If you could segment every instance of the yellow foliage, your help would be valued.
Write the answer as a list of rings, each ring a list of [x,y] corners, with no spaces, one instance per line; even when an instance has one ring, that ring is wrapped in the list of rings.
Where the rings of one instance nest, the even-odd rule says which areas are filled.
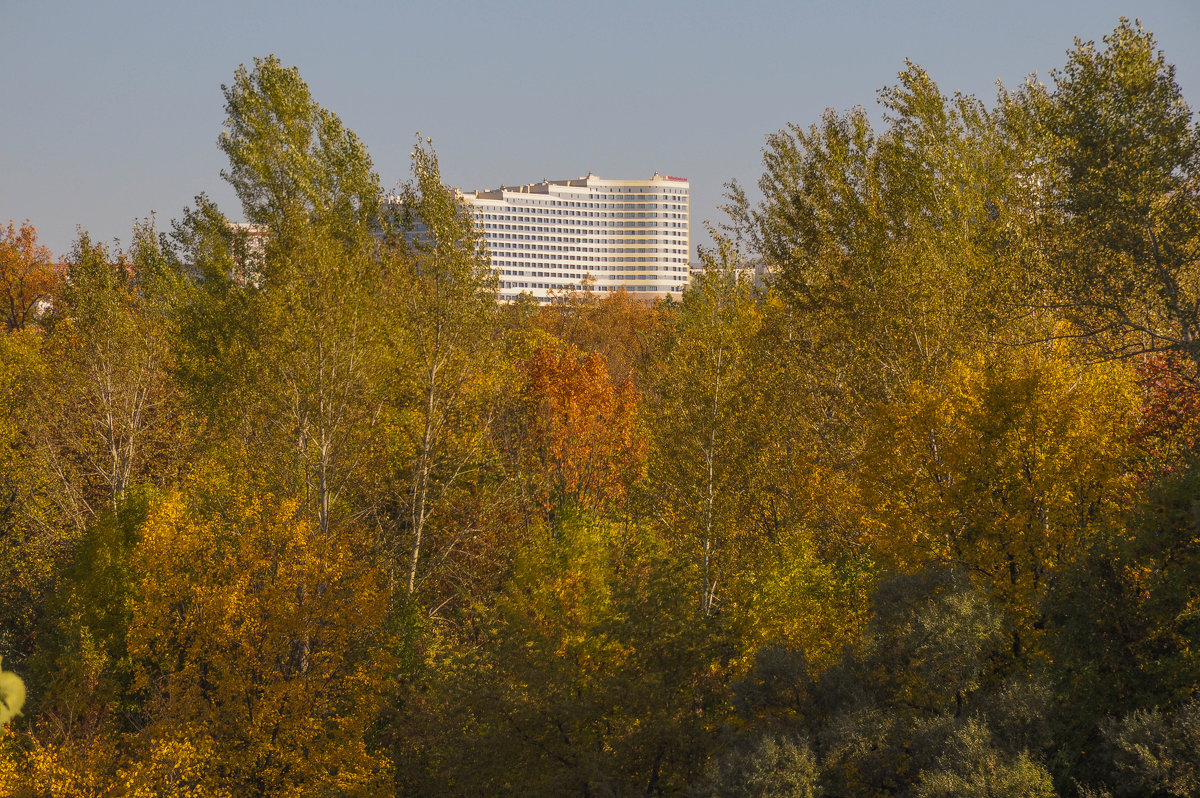
[[[118,792],[128,798],[154,798],[168,794],[180,798],[232,798],[233,792],[227,788],[213,783],[213,761],[214,747],[211,740],[203,735],[195,737],[187,734],[188,729],[177,729],[172,737],[154,740],[144,756],[118,774]]]
[[[134,662],[135,686],[147,699],[155,720],[143,735],[150,741],[141,757],[127,771],[127,779],[151,792],[170,778],[188,784],[201,777],[201,765],[221,775],[221,782],[273,794],[348,794],[367,794],[388,778],[391,762],[368,751],[363,738],[377,711],[391,660],[381,630],[387,597],[363,543],[351,531],[335,528],[325,537],[299,516],[296,503],[240,493],[221,476],[212,484],[195,485],[191,496],[174,494],[151,512],[133,567],[142,576],[135,589],[128,647]]]
[[[111,766],[118,756],[118,750],[114,740],[102,736],[87,740],[78,740],[58,745],[43,744],[31,736],[25,737],[25,745],[19,749],[16,744],[17,735],[0,729],[0,798],[95,798],[112,794]]]
[[[19,714],[24,704],[26,692],[23,680],[14,673],[0,670],[0,727],[4,726],[11,719]],[[0,666],[2,666],[3,657],[0,657]]]
[[[915,383],[895,401],[876,409],[860,472],[864,502],[873,521],[864,540],[883,563],[905,571],[936,562],[962,564],[1019,615],[1030,610],[1044,591],[1048,576],[1076,555],[1085,541],[1115,520],[1132,495],[1131,441],[1138,399],[1134,377],[1123,364],[1080,365],[1052,349],[1031,348],[954,365],[937,384]]]

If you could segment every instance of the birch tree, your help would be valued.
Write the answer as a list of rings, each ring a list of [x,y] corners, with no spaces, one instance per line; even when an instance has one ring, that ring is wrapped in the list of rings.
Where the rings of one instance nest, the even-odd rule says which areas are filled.
[[[243,257],[254,257],[253,278],[245,288],[246,302],[228,306],[245,314],[240,327],[251,343],[227,339],[218,343],[232,348],[214,358],[229,367],[232,382],[245,390],[236,430],[271,483],[297,498],[313,517],[321,534],[327,536],[339,501],[359,468],[382,402],[381,364],[383,337],[379,311],[380,273],[372,233],[381,192],[365,147],[337,116],[315,102],[298,72],[272,56],[238,69],[233,85],[224,87],[227,119],[219,144],[230,160],[224,175],[238,194],[246,217],[266,239],[259,252],[244,247]]]
[[[138,264],[147,253],[136,246],[128,253],[111,250],[82,233],[68,262],[67,282],[45,345],[49,359],[60,366],[48,373],[32,433],[39,442],[43,467],[56,478],[59,504],[79,529],[105,510],[116,512],[130,484],[140,476],[149,476],[155,465],[147,455],[170,433],[178,402],[167,371],[170,335],[162,310],[140,281]],[[135,240],[145,243],[151,228],[135,228]]]
[[[744,409],[748,341],[754,336],[760,319],[747,283],[738,275],[738,260],[729,242],[719,238],[716,251],[704,253],[705,274],[688,290],[679,312],[674,338],[659,385],[650,463],[650,490],[657,494],[652,500],[655,516],[670,537],[679,541],[697,569],[699,608],[705,616],[716,608],[726,553],[737,530],[735,503],[748,467],[740,409]]]
[[[494,354],[496,280],[474,219],[441,181],[437,156],[427,142],[416,145],[412,155],[412,180],[404,186],[386,221],[388,229],[390,290],[388,297],[394,317],[391,344],[405,358],[397,364],[396,376],[402,388],[401,396],[411,410],[404,427],[411,451],[411,462],[399,481],[397,506],[402,507],[410,545],[403,577],[406,592],[411,595],[417,590],[429,525],[449,493],[479,461],[486,450],[490,414],[484,396],[488,361]],[[455,545],[453,535],[446,548]]]

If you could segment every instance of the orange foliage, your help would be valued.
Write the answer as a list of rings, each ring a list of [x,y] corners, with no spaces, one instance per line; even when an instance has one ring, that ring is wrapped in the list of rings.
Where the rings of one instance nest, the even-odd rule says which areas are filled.
[[[663,318],[657,307],[635,297],[623,289],[599,298],[593,293],[571,293],[563,302],[539,307],[533,322],[556,338],[587,353],[596,353],[602,356],[615,383],[636,379],[652,354],[649,343],[655,328]]]
[[[51,253],[48,248],[37,243],[37,231],[27,219],[18,230],[11,219],[7,229],[0,227],[0,312],[7,330],[22,330],[36,315],[40,303],[51,300],[60,278],[51,264]]]
[[[544,475],[541,502],[549,509],[569,501],[595,510],[605,503],[623,501],[629,481],[642,472],[647,454],[646,443],[637,426],[638,395],[630,382],[615,384],[610,377],[604,360],[597,352],[583,356],[574,347],[538,350],[524,365],[525,381],[523,396],[532,421],[529,433],[532,472]]]
[[[1200,448],[1200,389],[1197,385],[1196,367],[1190,359],[1174,355],[1158,355],[1145,359],[1137,368],[1143,391],[1141,414],[1136,434],[1148,454],[1155,460],[1162,462],[1194,453]]]

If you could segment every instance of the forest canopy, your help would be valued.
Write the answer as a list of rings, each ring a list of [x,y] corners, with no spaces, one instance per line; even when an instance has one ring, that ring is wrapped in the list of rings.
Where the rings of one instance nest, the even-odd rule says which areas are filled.
[[[153,216],[135,226],[128,247],[80,238],[56,264],[30,221],[0,229],[0,788],[0,796],[514,795],[877,796],[1191,796],[1200,790],[1200,128],[1151,33],[1124,19],[1101,43],[1077,41],[1050,80],[1000,88],[993,103],[944,90],[913,63],[879,94],[880,122],[858,107],[768,134],[756,193],[730,183],[726,211],[682,301],[640,302],[625,294],[564,293],[553,303],[501,302],[484,240],[442,177],[433,144],[417,137],[410,179],[387,199],[364,143],[310,93],[298,70],[269,55],[233,73],[219,142],[248,230],[203,194],[162,232]]]

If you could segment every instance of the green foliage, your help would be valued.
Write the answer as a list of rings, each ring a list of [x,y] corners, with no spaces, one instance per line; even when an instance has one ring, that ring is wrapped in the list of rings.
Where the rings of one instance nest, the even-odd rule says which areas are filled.
[[[814,672],[802,654],[777,647],[764,650],[747,676],[734,688],[738,715],[749,724],[717,770],[728,771],[757,748],[773,751],[779,736],[800,736],[813,742],[805,770],[817,774],[809,780],[830,794],[876,795],[895,794],[950,794],[979,770],[992,774],[977,785],[983,795],[1004,795],[1015,784],[1049,790],[1049,773],[1031,757],[1028,749],[1045,743],[1039,731],[1042,697],[1031,695],[1020,677],[1014,679],[1004,619],[960,571],[931,571],[884,581],[874,593],[872,619],[859,642],[847,648],[841,661],[821,672]],[[785,779],[796,765],[779,758],[774,775]],[[753,766],[770,772],[765,760]]]
[[[212,431],[228,457],[247,465],[265,489],[297,498],[325,534],[348,511],[341,501],[358,490],[364,453],[371,445],[387,385],[386,314],[378,304],[385,283],[372,236],[381,192],[364,146],[333,113],[315,103],[297,71],[270,57],[256,60],[253,72],[239,68],[233,86],[224,88],[228,118],[220,142],[231,163],[224,175],[237,191],[247,218],[263,228],[235,233],[215,206],[202,197],[176,229],[175,243],[197,263],[180,313],[182,333],[194,333],[184,344],[179,369],[198,401],[196,415],[222,426]]]
[[[697,625],[677,567],[648,541],[623,539],[618,525],[585,517],[564,517],[557,535],[535,530],[520,549],[511,579],[489,609],[482,609],[475,632],[446,653],[441,678],[427,706],[442,727],[437,738],[454,744],[427,744],[426,750],[436,752],[425,779],[410,788],[420,794],[625,794],[631,792],[679,792],[684,778],[696,768],[704,747],[701,729],[714,704],[710,670],[715,652],[706,638],[710,625]]]
[[[100,513],[105,505],[116,511],[128,488],[140,480],[163,478],[187,452],[186,435],[179,425],[177,396],[168,374],[172,329],[166,312],[165,293],[172,275],[149,222],[135,228],[135,245],[130,252],[111,251],[82,232],[68,263],[70,281],[45,348],[59,366],[52,374],[41,416],[47,424],[37,435],[64,483],[63,496],[76,523],[81,525]],[[81,434],[83,429],[91,429],[94,435]]]
[[[921,798],[1005,798],[1009,796],[1023,796],[1027,798],[1054,798],[1057,794],[1054,790],[1049,772],[1023,752],[1011,759],[993,745],[991,732],[980,722],[970,721],[953,736],[946,753],[938,758],[936,769],[923,774],[915,794]]]
[[[1194,699],[1168,713],[1157,710],[1140,710],[1115,722],[1105,723],[1104,736],[1113,750],[1117,771],[1123,776],[1115,795],[1191,796],[1200,791],[1200,764],[1197,760],[1197,752],[1200,748],[1200,700]]]
[[[115,704],[111,697],[120,696],[130,681],[126,635],[130,621],[131,557],[137,546],[154,494],[153,489],[139,488],[128,492],[117,512],[105,512],[85,531],[74,552],[73,560],[63,573],[49,607],[44,631],[46,638],[41,650],[51,658],[37,663],[39,692],[44,698],[53,701],[81,689],[96,690],[110,694],[101,697],[101,702]],[[80,665],[89,661],[97,663],[86,676],[80,670]]]
[[[239,278],[241,266],[250,260],[245,233],[239,235],[219,208],[205,196],[196,197],[196,207],[185,209],[183,218],[175,223],[171,241],[178,258],[189,265],[189,278],[178,287],[178,303],[171,314],[177,330],[171,371],[173,379],[180,385],[194,422],[209,437],[218,437],[229,432],[243,414],[259,362],[257,343],[259,333],[251,306],[254,291]]]
[[[166,236],[139,221],[127,251],[80,236],[60,286],[36,251],[31,226],[9,229],[3,276],[12,311],[0,339],[0,655],[29,682],[25,713],[0,729],[0,796],[67,795],[887,795],[1187,795],[1196,793],[1198,557],[1195,380],[1200,135],[1168,64],[1140,26],[1123,21],[1102,47],[1078,42],[1051,89],[1032,81],[988,104],[944,92],[913,63],[881,95],[881,123],[859,108],[769,136],[758,204],[731,186],[731,222],[683,300],[647,307],[625,296],[570,295],[554,306],[496,305],[497,279],[472,216],[445,184],[429,140],[416,142],[411,180],[385,202],[364,145],[274,56],[239,69],[225,91],[224,170],[251,224],[237,227],[203,195]],[[14,680],[2,674],[0,722],[19,704]],[[28,303],[47,289],[54,307],[29,325]],[[1111,359],[1159,349],[1174,353],[1126,366]],[[750,263],[772,274],[763,291],[746,281]]]
[[[799,331],[814,355],[807,366],[820,371],[827,383],[839,382],[850,404],[886,396],[913,379],[933,375],[970,348],[988,326],[1004,295],[1004,277],[1012,273],[999,248],[1000,233],[1020,199],[1014,152],[1005,146],[995,117],[975,98],[958,95],[946,99],[924,70],[910,63],[896,86],[880,93],[887,127],[877,134],[861,108],[842,115],[828,111],[819,124],[806,128],[794,124],[768,137],[759,189],[764,200],[752,207],[740,186],[731,186],[731,229],[773,273],[775,286],[801,319]]]
[[[1174,77],[1174,69],[1156,49],[1153,36],[1138,25],[1123,19],[1117,29],[1103,39],[1104,49],[1097,48],[1094,42],[1077,42],[1064,70],[1055,74],[1056,86],[1054,102],[1057,113],[1050,122],[1060,142],[1059,160],[1069,191],[1061,197],[1066,210],[1082,226],[1090,227],[1097,243],[1105,249],[1120,251],[1135,245],[1150,247],[1148,218],[1157,211],[1156,202],[1186,188],[1200,166],[1196,126],[1191,112]],[[1155,256],[1151,251],[1129,252],[1139,262]],[[1175,228],[1173,233],[1191,233],[1195,231]],[[1193,202],[1182,195],[1173,201]]]
[[[382,219],[385,237],[384,268],[388,277],[386,298],[391,310],[388,344],[395,355],[391,377],[398,405],[391,407],[400,444],[414,456],[386,482],[397,510],[386,522],[395,530],[396,557],[406,537],[409,551],[404,580],[408,594],[416,592],[423,561],[431,558],[427,526],[440,510],[438,498],[463,485],[463,478],[487,459],[492,397],[497,385],[489,372],[504,372],[497,362],[495,327],[497,281],[472,217],[442,182],[436,153],[420,140],[412,153],[412,179]],[[442,530],[441,554],[453,549],[460,541]]]
[[[1200,666],[1194,643],[1198,634],[1196,606],[1200,605],[1200,555],[1195,508],[1198,475],[1193,465],[1174,475],[1162,477],[1116,535],[1093,544],[1050,593],[1045,609],[1048,631],[1047,650],[1052,663],[1056,698],[1063,708],[1055,724],[1054,734],[1062,763],[1060,777],[1088,784],[1102,777],[1118,788],[1123,777],[1115,772],[1111,748],[1103,742],[1102,727],[1109,719],[1186,701],[1200,681]]]
[[[817,798],[824,794],[819,784],[819,772],[813,755],[806,741],[784,737],[778,738],[768,736],[758,739],[752,749],[729,751],[711,763],[706,771],[705,779],[691,794],[708,798],[727,796],[731,798]]]
[[[747,284],[738,278],[739,263],[729,241],[719,241],[717,251],[705,254],[706,272],[690,289],[674,318],[672,345],[664,354],[661,375],[655,387],[654,431],[651,441],[649,489],[652,514],[668,537],[677,541],[683,555],[695,564],[697,605],[705,616],[714,613],[728,571],[736,567],[728,561],[738,537],[739,498],[746,495],[747,461],[750,455],[747,425],[749,370],[748,345],[756,333],[761,320]]]
[[[285,67],[275,55],[255,59],[253,71],[239,66],[232,86],[222,86],[228,118],[218,143],[229,159],[229,168],[222,173],[236,191],[249,222],[267,226],[284,246],[310,223],[321,225],[349,243],[362,236],[375,219],[380,197],[378,177],[371,170],[371,161],[362,142],[331,112],[316,103],[295,67]]]
[[[1124,19],[1099,49],[1093,42],[1077,42],[1064,71],[1055,74],[1056,84],[1044,123],[1050,134],[1050,150],[1055,168],[1047,195],[1062,218],[1051,220],[1047,237],[1052,247],[1047,280],[1051,301],[1061,307],[1078,332],[1105,353],[1124,356],[1145,351],[1177,351],[1199,362],[1197,299],[1197,244],[1200,234],[1200,130],[1162,53],[1156,51],[1152,34]]]
[[[45,603],[64,564],[69,561],[78,532],[57,507],[54,479],[43,468],[32,432],[37,427],[38,387],[44,385],[49,366],[41,350],[41,338],[27,332],[0,336],[0,654],[19,664],[32,652],[36,639],[36,628]]]

